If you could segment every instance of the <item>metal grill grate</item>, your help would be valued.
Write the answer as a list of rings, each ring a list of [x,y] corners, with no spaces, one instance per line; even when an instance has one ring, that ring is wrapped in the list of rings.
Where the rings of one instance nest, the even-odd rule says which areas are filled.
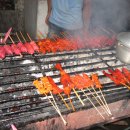
[[[53,77],[56,83],[61,87],[62,87],[59,81],[60,76],[58,71],[53,68],[56,63],[61,63],[66,72],[71,75],[76,74],[80,74],[84,72],[88,74],[94,73],[98,73],[100,80],[103,85],[103,92],[108,103],[114,102],[123,99],[128,98],[130,95],[128,90],[122,86],[116,87],[113,82],[104,76],[101,71],[110,68],[119,68],[125,65],[116,59],[115,54],[115,48],[111,48],[107,47],[102,49],[84,49],[77,51],[65,52],[53,54],[52,53],[44,55],[40,54],[29,55],[25,55],[21,58],[17,56],[13,57],[13,56],[6,57],[6,59],[0,61],[0,115],[1,113],[0,120],[0,124],[1,128],[7,128],[10,124],[14,123],[19,126],[24,124],[29,123],[36,121],[54,117],[54,116],[58,116],[57,112],[56,112],[48,101],[44,96],[38,94],[35,88],[32,84],[32,81],[42,76],[42,74],[37,64],[41,66],[46,75]],[[80,103],[73,92],[71,96],[74,105],[77,111],[81,109],[87,109],[93,107],[86,98],[78,89],[77,91],[86,104],[84,108]],[[58,102],[57,102],[62,113],[64,114],[72,112],[67,110],[62,102],[63,101],[59,102],[60,98],[56,95],[55,98]],[[92,99],[95,104],[98,105],[89,92],[86,90],[87,93]],[[36,57],[38,59],[39,63],[34,62]],[[64,94],[62,94],[66,101],[69,102]]]

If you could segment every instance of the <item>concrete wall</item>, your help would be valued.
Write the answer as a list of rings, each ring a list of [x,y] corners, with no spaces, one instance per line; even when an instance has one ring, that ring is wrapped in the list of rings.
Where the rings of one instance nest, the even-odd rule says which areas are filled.
[[[1,34],[3,31],[3,33],[7,31],[10,27],[13,27],[13,31],[17,31],[19,30],[24,31],[24,0],[15,0],[15,10],[0,10],[0,30]]]
[[[47,12],[47,1],[45,0],[25,0],[25,5],[24,3],[25,9],[24,7],[25,19],[25,30],[27,33],[28,31],[32,38],[33,37],[35,39],[37,39],[37,35],[38,31],[42,32],[45,35],[46,34],[48,29],[46,24],[45,23],[45,19]]]
[[[37,21],[37,32],[38,34],[38,31],[42,32],[45,36],[48,31],[48,28],[46,24],[45,25],[45,20],[47,13],[47,0],[38,0],[38,8]]]
[[[24,5],[24,9],[25,23],[24,22],[25,26],[25,31],[29,33],[31,36],[31,37],[35,38],[36,37],[36,33],[37,21],[37,15],[38,1],[36,0],[25,0]]]

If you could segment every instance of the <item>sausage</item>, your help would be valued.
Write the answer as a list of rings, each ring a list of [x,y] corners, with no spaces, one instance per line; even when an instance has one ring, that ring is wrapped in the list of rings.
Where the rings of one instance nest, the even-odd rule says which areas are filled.
[[[4,47],[0,46],[0,59],[4,59],[5,57],[6,52],[5,51]]]
[[[13,55],[13,51],[10,45],[4,45],[3,48],[4,46],[5,52],[8,56],[9,55]]]
[[[21,55],[21,51],[20,50],[17,46],[16,44],[11,44],[11,47],[14,53],[14,54],[19,55]]]
[[[27,53],[27,49],[23,43],[21,42],[20,41],[17,45],[17,46],[20,50],[21,52],[26,53]]]
[[[30,54],[34,54],[34,50],[30,43],[25,42],[27,43],[24,44],[27,49],[27,52]]]
[[[34,51],[39,52],[39,48],[37,44],[33,41],[30,42],[30,43],[34,50]]]

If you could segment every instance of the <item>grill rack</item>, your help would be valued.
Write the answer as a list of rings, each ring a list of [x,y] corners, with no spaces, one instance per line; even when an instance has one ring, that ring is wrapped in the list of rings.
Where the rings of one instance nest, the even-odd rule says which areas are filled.
[[[47,76],[51,76],[56,82],[56,84],[62,87],[59,81],[59,76],[60,78],[59,72],[54,69],[54,64],[58,63],[62,63],[64,69],[71,75],[80,74],[84,72],[88,74],[94,73],[98,73],[100,79],[103,85],[103,92],[106,99],[108,103],[110,103],[124,99],[129,98],[130,95],[128,90],[121,86],[117,87],[101,73],[102,70],[106,70],[109,68],[118,68],[126,66],[117,59],[115,55],[115,47],[108,47],[100,49],[82,49],[77,51],[65,52],[59,52],[55,54],[51,53],[45,55],[41,54],[37,54],[31,55],[25,54],[23,58],[19,58],[18,56],[10,56],[0,62],[0,81],[1,79],[0,86],[0,127],[3,129],[11,126],[9,124],[15,123],[17,127],[36,121],[44,120],[45,119],[54,117],[58,115],[46,98],[38,94],[35,88],[32,84],[33,80],[41,76],[42,74],[35,62],[33,58],[38,58],[40,62],[38,63],[46,74]],[[87,109],[93,107],[86,99],[78,89],[77,92],[85,102],[85,107],[82,107],[80,103],[73,92],[70,97],[73,98],[73,103],[77,111],[83,109]],[[62,102],[58,102],[58,106],[63,114],[67,114],[71,112],[66,109],[64,104]],[[98,105],[93,98],[86,89],[87,93],[97,107]],[[66,101],[69,102],[64,94],[62,94]],[[55,98],[56,100],[60,100],[56,95]]]

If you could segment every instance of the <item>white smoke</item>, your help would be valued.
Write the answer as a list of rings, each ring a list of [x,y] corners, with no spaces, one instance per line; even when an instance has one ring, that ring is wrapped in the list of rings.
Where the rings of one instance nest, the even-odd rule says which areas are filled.
[[[126,30],[128,25],[128,21],[130,17],[130,9],[129,4],[130,6],[130,1],[128,0],[91,0],[91,7],[92,5],[91,10],[92,13],[91,18],[91,28],[94,29],[94,28],[99,26],[101,27],[110,28],[114,30],[116,32],[118,32]]]

